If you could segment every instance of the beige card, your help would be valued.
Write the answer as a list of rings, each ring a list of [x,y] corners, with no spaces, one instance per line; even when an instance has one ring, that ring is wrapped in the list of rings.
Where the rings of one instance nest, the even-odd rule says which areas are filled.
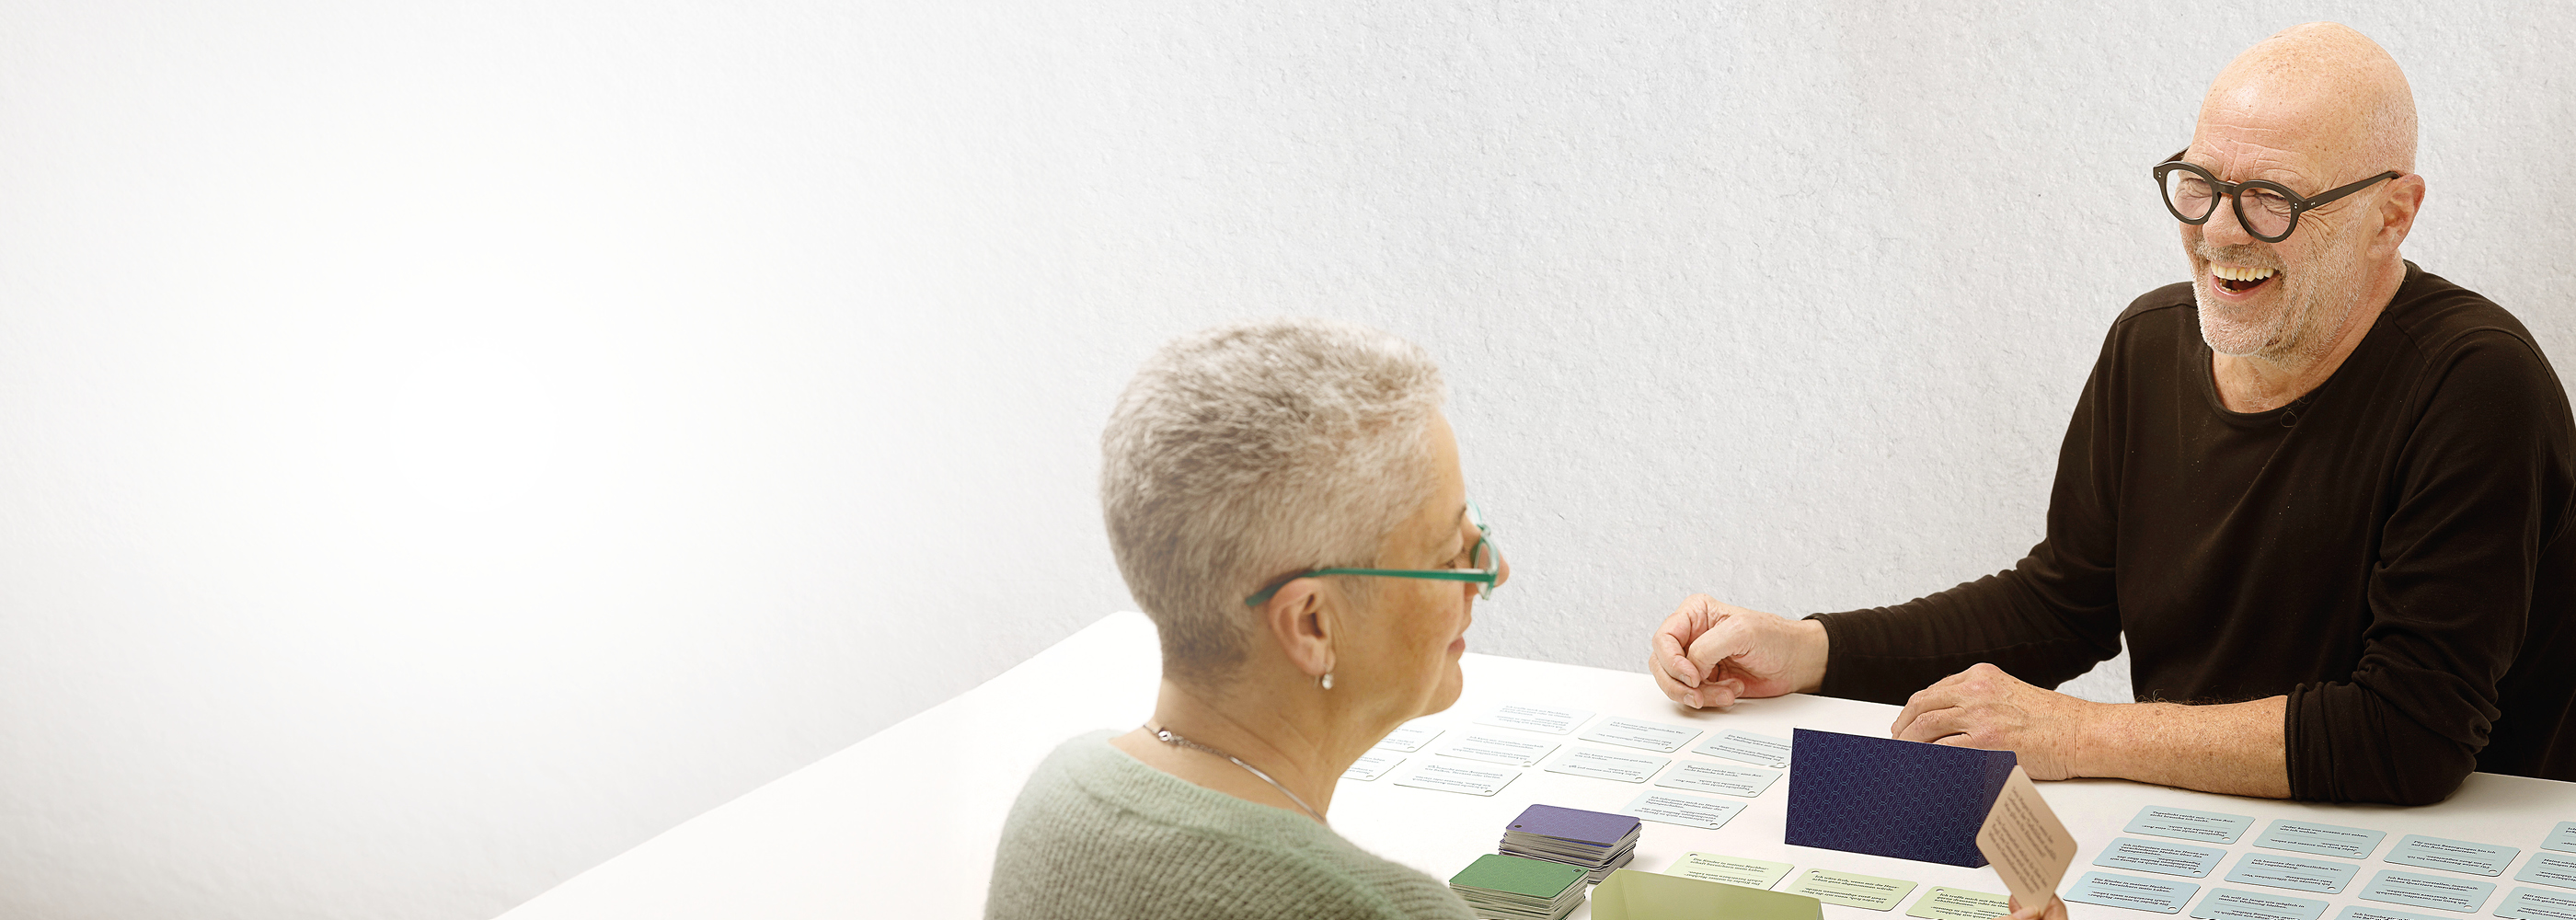
[[[2024,770],[2017,765],[2009,776],[1975,839],[1978,846],[2012,894],[2024,905],[2043,904],[2051,897],[2079,848],[2076,841],[2040,795]]]

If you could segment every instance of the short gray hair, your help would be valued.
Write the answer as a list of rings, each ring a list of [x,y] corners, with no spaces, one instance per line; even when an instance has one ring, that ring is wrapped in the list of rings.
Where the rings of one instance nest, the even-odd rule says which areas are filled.
[[[1311,318],[1282,318],[1222,326],[1175,339],[1150,358],[1124,391],[1103,434],[1102,500],[1110,541],[1132,597],[1157,625],[1167,676],[1209,683],[1242,662],[1253,617],[1243,601],[1271,581],[1306,569],[1365,565],[1374,559],[1384,537],[1419,508],[1431,488],[1429,428],[1446,395],[1440,370],[1420,347],[1388,333],[1353,323]]]

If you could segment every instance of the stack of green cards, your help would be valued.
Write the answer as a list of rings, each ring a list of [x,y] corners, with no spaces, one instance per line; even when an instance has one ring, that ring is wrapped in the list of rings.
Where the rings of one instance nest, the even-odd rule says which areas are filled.
[[[1501,854],[1487,854],[1450,879],[1450,886],[1481,920],[1560,920],[1581,903],[1584,897],[1586,869],[1561,863]]]

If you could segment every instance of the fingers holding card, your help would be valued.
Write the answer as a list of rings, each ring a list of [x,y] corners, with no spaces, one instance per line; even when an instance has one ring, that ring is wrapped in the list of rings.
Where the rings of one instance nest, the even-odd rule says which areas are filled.
[[[2044,904],[2052,895],[2078,850],[2077,842],[2042,798],[2024,770],[2016,765],[2006,780],[1974,842],[1994,868],[2012,894],[2024,904]]]

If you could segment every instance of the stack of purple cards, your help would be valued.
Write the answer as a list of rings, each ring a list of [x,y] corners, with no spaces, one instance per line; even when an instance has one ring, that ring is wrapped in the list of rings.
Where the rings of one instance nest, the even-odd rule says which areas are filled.
[[[1587,883],[1598,883],[1612,871],[1631,862],[1643,825],[1637,817],[1534,804],[1509,824],[1499,846],[1502,854],[1547,860],[1588,870]]]

